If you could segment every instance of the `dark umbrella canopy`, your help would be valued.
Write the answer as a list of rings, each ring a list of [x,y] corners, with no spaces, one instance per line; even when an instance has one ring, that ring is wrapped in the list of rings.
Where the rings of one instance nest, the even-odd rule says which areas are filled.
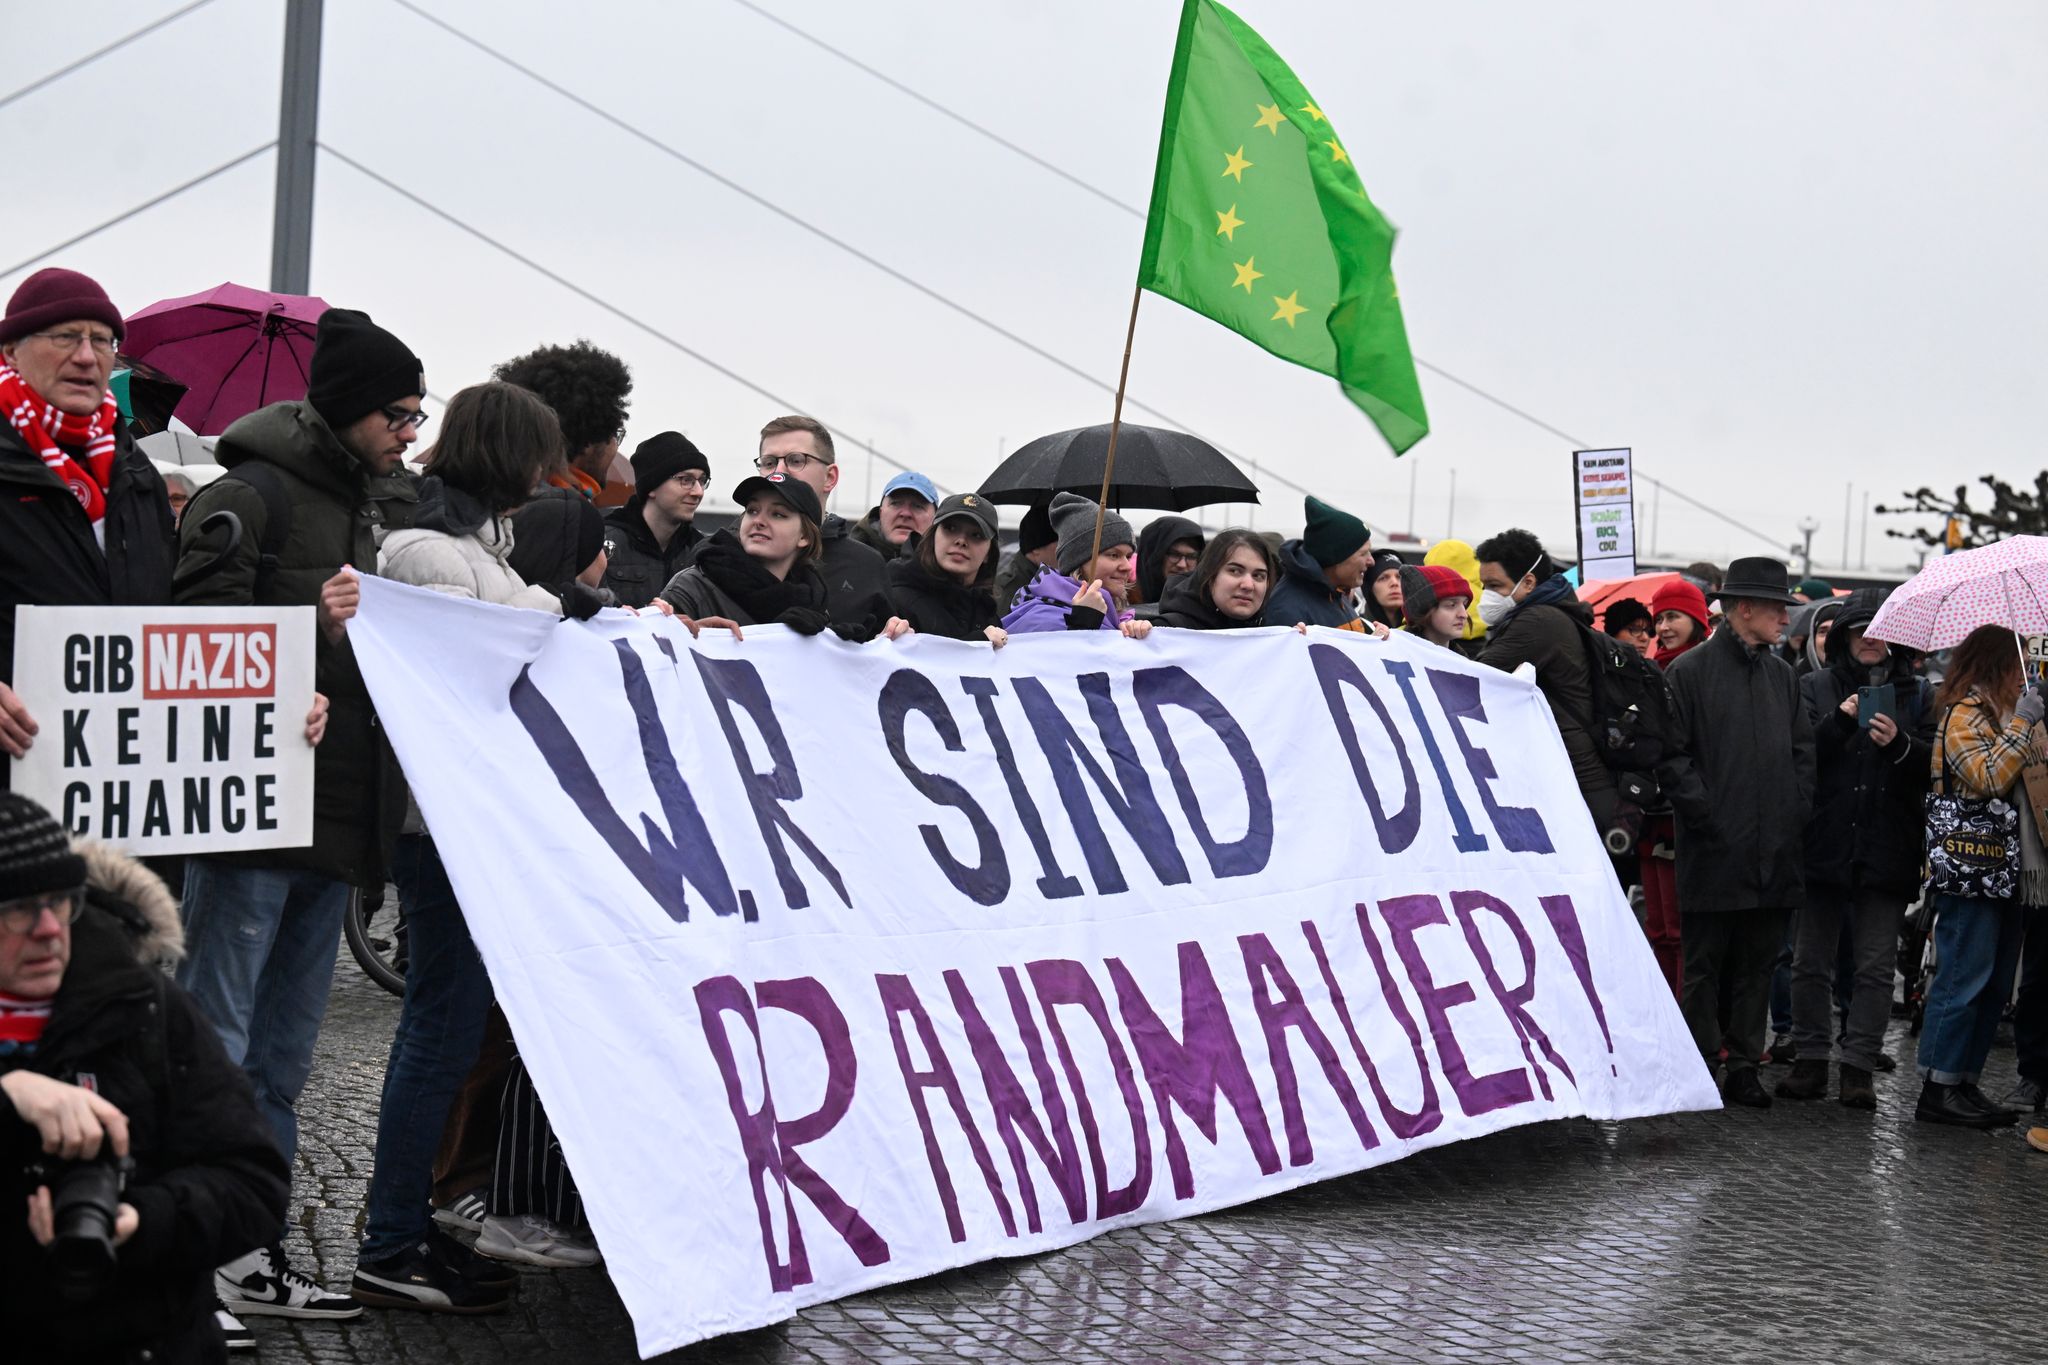
[[[1258,489],[1231,460],[1197,437],[1179,432],[1124,423],[1119,429],[1114,474],[1106,500],[1109,506],[1179,511],[1221,502],[1258,503]],[[1107,424],[1055,433],[1032,440],[1007,457],[983,483],[978,493],[996,503],[1035,504],[1063,491],[1100,497],[1110,429]]]

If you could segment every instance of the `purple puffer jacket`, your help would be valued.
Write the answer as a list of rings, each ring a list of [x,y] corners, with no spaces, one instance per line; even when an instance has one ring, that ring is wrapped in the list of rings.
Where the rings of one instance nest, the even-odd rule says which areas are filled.
[[[1072,600],[1084,585],[1050,568],[1041,568],[1031,581],[1018,591],[1011,609],[1001,622],[1004,631],[1014,633],[1052,632],[1067,630]],[[1100,628],[1116,630],[1134,614],[1129,611],[1118,613],[1114,610],[1104,616]]]

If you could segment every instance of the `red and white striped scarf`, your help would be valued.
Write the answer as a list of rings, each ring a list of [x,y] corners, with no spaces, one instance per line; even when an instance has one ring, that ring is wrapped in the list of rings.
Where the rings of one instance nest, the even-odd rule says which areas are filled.
[[[29,446],[80,502],[95,525],[104,519],[106,508],[106,493],[112,474],[120,412],[112,391],[106,392],[98,409],[89,416],[76,416],[61,411],[30,387],[15,368],[0,360],[0,409]],[[83,450],[83,464],[59,446],[67,446]]]
[[[27,1000],[0,993],[0,1056],[22,1057],[33,1054],[51,1016],[53,1003],[51,999]]]

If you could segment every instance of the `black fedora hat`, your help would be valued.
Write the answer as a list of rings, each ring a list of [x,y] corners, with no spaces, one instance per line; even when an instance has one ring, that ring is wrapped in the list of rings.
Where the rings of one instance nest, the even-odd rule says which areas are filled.
[[[1717,595],[1723,600],[1746,599],[1793,605],[1799,604],[1790,591],[1787,564],[1768,557],[1746,557],[1733,560],[1728,566],[1723,583]]]

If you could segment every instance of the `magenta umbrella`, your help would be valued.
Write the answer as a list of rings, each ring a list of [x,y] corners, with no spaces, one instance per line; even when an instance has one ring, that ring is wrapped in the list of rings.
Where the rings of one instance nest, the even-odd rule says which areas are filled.
[[[189,387],[174,414],[200,435],[218,435],[238,417],[271,403],[304,398],[318,319],[328,306],[318,297],[276,294],[227,283],[198,294],[154,303],[128,318],[123,354],[147,362]]]

